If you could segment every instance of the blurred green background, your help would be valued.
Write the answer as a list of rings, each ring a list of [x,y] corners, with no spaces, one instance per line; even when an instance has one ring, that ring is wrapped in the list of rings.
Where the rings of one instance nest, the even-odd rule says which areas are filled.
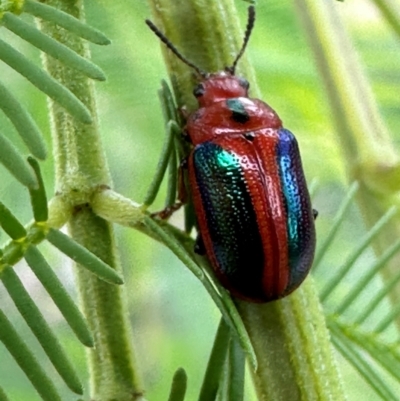
[[[157,96],[160,80],[167,77],[162,60],[159,42],[143,23],[151,14],[145,1],[97,2],[87,2],[87,22],[105,33],[113,41],[109,47],[91,47],[93,60],[104,70],[108,78],[105,83],[96,83],[98,113],[103,141],[116,191],[140,203],[155,170],[164,135],[162,115]],[[121,260],[126,278],[126,290],[137,359],[143,373],[147,399],[152,400],[166,399],[173,373],[180,365],[187,370],[189,381],[188,400],[194,399],[198,392],[220,314],[200,284],[167,249],[133,230],[116,227]],[[317,180],[319,187],[314,204],[320,213],[317,222],[318,237],[323,238],[346,190],[347,179],[324,90],[292,3],[288,1],[269,0],[258,4],[256,26],[246,53],[255,69],[264,100],[278,112],[284,123],[298,138],[308,181]],[[400,146],[400,41],[385,23],[371,1],[348,1],[336,5],[353,39],[371,83],[381,111],[396,143]],[[76,341],[40,285],[22,263],[17,268],[28,289],[58,333],[63,344],[85,378],[84,349]],[[0,64],[0,76],[28,108],[44,132],[50,149],[51,144],[45,97],[6,66]],[[39,397],[0,343],[0,383],[14,401],[38,401]],[[318,275],[317,281],[322,281],[345,257],[365,229],[355,206],[351,215]],[[0,198],[24,223],[32,219],[27,192],[0,165]],[[353,370],[339,357],[340,368],[350,400],[374,400],[378,399]],[[26,332],[26,341],[37,350],[37,356],[46,364],[46,359],[17,312],[0,283],[0,305],[21,332]],[[46,257],[74,294],[72,263],[49,247],[41,246]],[[39,62],[41,55],[2,28],[0,36]],[[54,192],[53,161],[50,153],[48,160],[42,164],[49,196]],[[10,123],[0,114],[0,129],[26,152]],[[77,400],[60,380],[60,390],[66,400]],[[237,0],[244,29],[247,3]],[[155,204],[154,211],[163,206],[162,195]],[[373,258],[372,252],[366,252],[364,263]],[[171,220],[181,226],[180,213]],[[247,400],[255,400],[250,389]],[[0,232],[1,243],[7,239]]]

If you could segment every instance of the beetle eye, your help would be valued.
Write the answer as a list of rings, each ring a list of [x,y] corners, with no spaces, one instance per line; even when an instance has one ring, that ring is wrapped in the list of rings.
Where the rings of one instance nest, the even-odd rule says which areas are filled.
[[[205,89],[203,84],[201,83],[194,88],[193,93],[196,98],[200,97],[205,93]]]
[[[248,90],[250,85],[249,86],[249,82],[245,79],[243,78],[239,78],[239,85],[246,90]]]

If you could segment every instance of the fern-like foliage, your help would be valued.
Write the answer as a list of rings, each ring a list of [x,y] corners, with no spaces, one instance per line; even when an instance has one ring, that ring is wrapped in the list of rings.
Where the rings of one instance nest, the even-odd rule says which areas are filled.
[[[400,359],[397,345],[399,341],[399,334],[396,327],[396,318],[400,311],[398,307],[382,309],[381,305],[385,302],[390,303],[390,293],[400,280],[399,273],[377,290],[371,283],[387,266],[388,262],[400,253],[400,239],[394,240],[382,255],[361,270],[358,260],[396,214],[396,208],[392,207],[359,242],[338,269],[328,280],[324,280],[324,266],[323,259],[328,253],[331,246],[339,236],[339,229],[348,216],[350,207],[359,188],[358,183],[354,183],[340,206],[329,232],[322,242],[317,254],[313,272],[318,277],[322,285],[320,294],[321,300],[325,307],[328,326],[331,332],[333,342],[337,349],[360,374],[379,396],[385,400],[397,400],[398,388],[391,388],[382,377],[378,364],[397,381],[399,380]],[[347,313],[360,298],[369,300],[355,311]],[[358,269],[352,281],[351,287],[347,288],[346,276],[352,273]],[[395,329],[396,335],[388,336],[383,333],[391,326]],[[336,292],[340,295],[332,297]]]
[[[38,188],[30,190],[34,221],[25,228],[4,204],[0,202],[0,226],[12,238],[1,250],[0,279],[23,318],[40,344],[58,373],[72,391],[78,394],[83,394],[83,388],[75,370],[53,331],[20,280],[13,267],[21,258],[25,258],[27,263],[43,286],[81,343],[86,346],[93,347],[93,339],[83,316],[63,285],[57,277],[37,246],[40,242],[47,240],[59,250],[66,255],[95,274],[100,278],[115,284],[122,284],[122,280],[114,270],[97,257],[63,233],[48,226],[47,221],[48,212],[47,207],[47,200],[38,163],[34,158],[30,157],[28,161],[36,174],[36,180],[39,184]],[[4,312],[0,312],[0,339],[41,396],[43,400],[61,400],[51,378],[45,372],[30,349],[26,346],[19,333],[15,330]]]
[[[104,34],[71,16],[54,8],[33,0],[28,0],[24,2],[14,1],[1,2],[0,11],[0,27],[7,29],[41,51],[58,60],[65,65],[78,71],[92,79],[105,80],[105,76],[101,69],[90,61],[82,57],[63,44],[44,34],[32,24],[27,23],[19,17],[24,13],[30,14],[41,20],[52,22],[77,35],[87,40],[100,45],[106,45],[110,43]],[[91,123],[92,119],[86,106],[69,90],[53,78],[45,71],[7,43],[0,39],[0,60],[7,64],[29,81],[41,91],[57,102],[79,120],[86,123]],[[18,100],[4,81],[0,79],[0,108],[9,119],[33,156],[39,159],[45,159],[47,152],[43,138],[37,125],[26,109]],[[12,143],[0,133],[0,162],[25,186],[34,187],[36,183],[34,175],[26,160],[21,156]]]
[[[29,189],[33,221],[23,225],[7,206],[0,202],[0,226],[10,239],[0,247],[0,279],[22,317],[41,346],[58,375],[74,394],[83,394],[83,385],[65,350],[24,286],[13,267],[23,258],[43,286],[79,341],[86,347],[94,347],[94,340],[85,318],[39,249],[39,243],[48,242],[104,282],[119,285],[124,283],[116,270],[59,229],[70,218],[71,210],[65,210],[65,218],[55,221],[53,210],[61,210],[65,206],[59,196],[48,201],[38,161],[46,158],[47,152],[43,137],[34,120],[8,86],[7,79],[0,77],[0,109],[12,123],[32,156],[27,157],[19,152],[13,143],[0,132],[0,161],[20,183]],[[221,312],[222,316],[199,395],[199,401],[219,400],[243,400],[244,390],[245,354],[253,370],[257,371],[258,357],[247,329],[232,298],[215,278],[207,263],[197,257],[193,252],[194,240],[187,234],[194,225],[194,214],[190,207],[185,208],[185,231],[177,229],[147,212],[157,196],[163,178],[168,174],[168,182],[165,208],[176,208],[176,202],[179,162],[187,152],[186,145],[180,140],[181,122],[169,86],[164,81],[159,94],[164,115],[167,135],[156,174],[142,205],[138,205],[107,188],[101,188],[91,199],[91,207],[96,214],[106,220],[137,228],[167,246],[201,282]],[[400,274],[389,274],[382,287],[369,295],[369,302],[356,314],[349,317],[348,310],[370,288],[369,284],[390,262],[400,251],[400,240],[394,239],[360,275],[351,288],[345,288],[344,279],[355,267],[358,259],[396,217],[397,209],[390,205],[383,216],[372,227],[328,281],[322,281],[320,296],[325,308],[327,324],[336,347],[364,378],[383,400],[398,400],[398,391],[389,385],[379,372],[381,368],[396,380],[400,380],[400,356],[397,345],[399,338],[395,323],[399,321],[400,307],[395,305],[382,311],[380,306],[383,302],[392,303],[400,280]],[[33,0],[0,2],[0,28],[8,30],[52,58],[91,79],[102,81],[106,77],[99,67],[20,17],[24,12],[42,21],[50,22],[94,44],[105,45],[111,42],[100,32],[66,13]],[[0,39],[0,59],[65,109],[79,122],[89,125],[93,119],[87,107],[67,88],[7,43]],[[31,382],[42,399],[46,401],[62,401],[53,376],[45,371],[41,363],[12,324],[5,311],[0,310],[0,340]],[[355,182],[350,188],[332,224],[331,230],[322,241],[316,256],[314,269],[317,277],[324,266],[324,258],[337,237],[342,223],[361,186]],[[335,30],[321,33],[315,19],[314,3],[297,0],[313,39],[337,34]],[[173,378],[168,401],[184,401],[187,389],[187,375],[184,369],[178,369]],[[396,32],[400,33],[400,7],[393,1],[374,0]],[[349,86],[337,84],[337,92],[329,93],[333,99],[339,98],[343,103],[334,103],[341,111],[349,97],[345,91]],[[368,102],[369,96],[357,96],[358,106],[369,115],[375,115],[375,104]],[[328,62],[324,71],[328,78],[340,79]],[[352,78],[361,95],[364,83],[360,77],[353,74]],[[344,113],[346,122],[342,125],[347,133],[351,132],[351,115]],[[317,46],[324,41],[319,40],[316,45],[318,58],[326,56],[330,48],[321,49]],[[9,399],[0,385],[0,401]],[[381,132],[385,132],[377,118],[374,122]],[[335,292],[346,295],[332,299]],[[390,327],[395,335],[386,335]],[[344,45],[342,51],[349,51]]]
[[[329,233],[316,255],[315,270],[323,270],[322,257],[336,235],[351,202],[357,191],[357,201],[363,213],[369,232],[359,242],[337,270],[324,285],[321,291],[321,299],[327,311],[327,321],[335,346],[359,372],[383,400],[398,400],[399,389],[392,389],[382,377],[381,368],[398,381],[399,361],[396,346],[399,340],[398,325],[399,309],[396,304],[399,292],[398,253],[400,248],[398,203],[400,167],[398,151],[393,147],[389,132],[381,118],[369,85],[347,33],[332,4],[305,0],[295,0],[300,13],[328,93],[338,134],[343,144],[346,165],[351,177],[360,183],[353,185],[341,207]],[[369,265],[357,270],[357,281],[352,288],[343,289],[343,278],[352,273],[358,259],[369,246],[377,253],[377,259]],[[374,0],[389,24],[393,27],[396,33],[400,34],[400,8],[398,2]],[[384,280],[382,288],[378,290],[370,284],[380,272]],[[380,163],[385,163],[387,170],[383,173],[373,173]],[[347,313],[358,300],[359,309],[352,314]],[[393,307],[384,309],[380,308],[384,300]],[[390,326],[396,334],[392,336],[385,335]],[[369,299],[364,305],[359,299]],[[340,295],[333,298],[334,293]]]
[[[81,343],[88,347],[93,347],[94,343],[91,333],[81,312],[38,248],[38,244],[44,241],[48,241],[63,253],[103,279],[116,284],[122,284],[122,280],[112,268],[63,233],[52,227],[48,220],[48,201],[37,159],[45,159],[47,153],[42,134],[33,119],[7,86],[6,81],[0,82],[0,108],[13,124],[32,156],[25,158],[7,138],[0,133],[0,161],[20,183],[28,187],[30,195],[34,221],[25,227],[4,204],[0,202],[0,226],[11,239],[0,248],[0,279],[23,318],[40,344],[59,375],[70,389],[77,394],[83,394],[83,386],[65,351],[54,333],[24,286],[13,267],[20,260],[24,258],[55,304]],[[100,80],[106,79],[103,72],[95,65],[60,43],[44,34],[33,25],[25,22],[20,18],[21,13],[27,13],[43,20],[50,21],[79,36],[97,44],[104,45],[111,43],[102,33],[61,11],[35,1],[28,0],[24,2],[2,2],[0,9],[0,21],[3,29],[7,29],[37,48],[90,78]],[[89,111],[68,89],[61,85],[46,72],[5,42],[0,39],[0,59],[61,105],[79,120],[90,124],[91,118]],[[9,320],[6,313],[0,310],[0,339],[31,382],[43,400],[54,401],[61,399],[52,379],[44,370],[41,364]],[[5,401],[7,397],[1,388],[0,399]]]

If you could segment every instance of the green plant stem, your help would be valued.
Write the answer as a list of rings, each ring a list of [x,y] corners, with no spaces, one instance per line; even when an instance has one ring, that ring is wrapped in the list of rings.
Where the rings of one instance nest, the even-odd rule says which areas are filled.
[[[301,17],[325,85],[328,97],[331,104],[333,119],[337,129],[337,134],[342,146],[344,159],[350,180],[359,182],[360,188],[356,198],[368,228],[372,227],[386,212],[393,205],[400,207],[400,158],[393,145],[392,139],[381,118],[369,84],[345,29],[339,18],[337,8],[344,6],[338,2],[305,0],[295,0],[298,12]],[[377,254],[381,255],[400,235],[400,216],[398,212],[385,229],[375,239],[372,244]],[[400,262],[400,255],[396,255],[388,264],[388,268],[381,270],[387,280],[397,273]],[[400,284],[390,294],[394,304],[400,303]],[[400,318],[396,322],[400,326]]]
[[[282,401],[293,400],[330,400],[339,401],[344,399],[329,340],[328,333],[312,280],[308,279],[293,295],[281,301],[260,305],[238,302],[237,305],[256,351],[259,367],[253,374],[255,385],[260,400]],[[217,71],[232,63],[233,56],[241,46],[244,28],[239,25],[232,0],[209,1],[201,0],[149,0],[153,10],[154,21],[157,25],[183,54],[202,69],[208,71]],[[192,71],[173,56],[162,47],[179,107],[185,105],[192,111],[196,106],[192,92],[194,84]],[[254,73],[245,56],[239,63],[240,73],[250,81],[252,97],[258,97],[258,90],[255,84]]]
[[[303,283],[301,288],[282,300],[264,305],[252,304],[244,302],[236,302],[250,336],[258,359],[258,370],[253,375],[259,400],[283,401],[290,400],[341,400],[345,399],[336,367],[328,332],[325,321],[312,278],[310,277]]]
[[[79,292],[84,313],[94,336],[95,344],[95,350],[88,350],[89,363],[92,392],[91,397],[97,401],[108,400],[128,401],[132,399],[132,394],[137,394],[137,400],[142,392],[142,388],[136,370],[130,340],[132,336],[128,327],[126,319],[129,315],[126,309],[123,296],[123,291],[119,286],[111,285],[94,277],[91,273],[81,268],[76,270]],[[69,225],[71,234],[74,239],[79,240],[82,245],[98,256],[109,265],[117,267],[115,246],[113,233],[108,223],[95,215],[90,209],[86,208],[72,218]],[[89,227],[92,232],[87,232]]]
[[[112,226],[94,213],[89,205],[94,192],[101,186],[111,186],[111,181],[98,130],[95,101],[92,82],[78,72],[65,67],[56,60],[44,56],[45,65],[50,74],[73,92],[86,106],[91,112],[94,122],[90,125],[82,124],[69,115],[56,103],[50,101],[50,106],[56,175],[56,189],[60,196],[73,212],[69,222],[69,232],[74,239],[120,273],[120,269]],[[95,341],[95,348],[87,351],[90,375],[91,399],[98,401],[129,401],[142,399],[142,385],[138,374],[133,352],[123,290],[118,286],[106,283],[83,269],[77,268],[76,273],[80,302]],[[80,55],[89,59],[90,55],[87,46],[80,38],[59,29],[56,25],[46,22],[41,22],[40,26],[44,33],[66,45]],[[83,19],[83,3],[64,0],[48,0],[46,4],[57,8],[79,19]],[[56,221],[60,220],[51,216],[51,212],[57,208],[50,208],[50,219]]]

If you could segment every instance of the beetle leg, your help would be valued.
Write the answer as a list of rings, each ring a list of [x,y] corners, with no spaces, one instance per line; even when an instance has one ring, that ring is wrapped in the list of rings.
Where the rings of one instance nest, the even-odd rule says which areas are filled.
[[[170,218],[173,213],[180,209],[183,204],[183,203],[179,201],[174,204],[163,209],[163,210],[156,212],[152,213],[151,216],[152,217],[158,218],[164,220]]]
[[[315,221],[316,219],[317,218],[319,213],[318,212],[316,209],[313,209],[313,216]]]
[[[183,129],[181,132],[181,137],[185,142],[190,143],[191,143],[191,142],[190,138],[186,129]]]

